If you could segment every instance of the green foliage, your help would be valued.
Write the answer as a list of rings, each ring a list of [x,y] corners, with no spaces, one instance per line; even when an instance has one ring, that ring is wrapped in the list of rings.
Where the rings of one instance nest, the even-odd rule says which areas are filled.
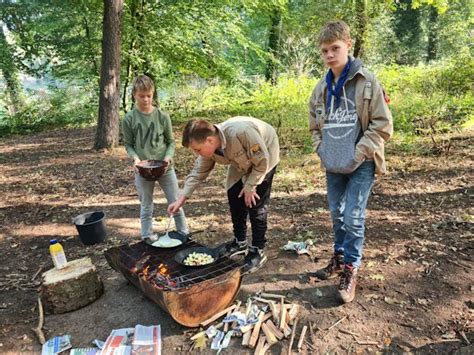
[[[170,111],[174,119],[182,120],[198,116],[208,118],[214,121],[219,121],[230,116],[240,115],[257,117],[266,121],[276,127],[281,138],[281,145],[290,148],[299,148],[310,149],[310,139],[307,127],[308,123],[308,103],[309,97],[316,83],[316,79],[305,76],[293,77],[282,76],[274,86],[260,78],[248,79],[232,86],[227,86],[222,84],[195,86],[184,86],[174,89],[181,94],[164,101],[164,108]]]
[[[47,91],[35,92],[28,96],[25,104],[23,108],[15,114],[10,116],[0,114],[0,136],[5,136],[11,134],[25,134],[40,131],[46,129],[62,127],[76,127],[94,123],[96,120],[98,110],[97,103],[97,95],[94,88],[90,88],[74,86],[70,86],[62,88],[51,88]]]
[[[307,128],[308,100],[317,80],[306,76],[295,77],[281,76],[275,86],[258,78],[244,81],[230,86],[219,83],[210,84],[203,82],[176,87],[169,99],[164,101],[164,107],[171,112],[174,119],[183,120],[198,116],[207,117],[215,122],[235,115],[247,115],[260,118],[272,124],[278,129],[283,145],[287,148],[302,148],[308,152],[311,148],[309,134]],[[445,132],[462,125],[473,118],[474,98],[471,89],[474,76],[474,60],[466,54],[455,59],[444,61],[431,65],[421,65],[414,67],[393,65],[379,68],[377,75],[391,99],[390,107],[394,118],[395,129],[406,134],[427,134]]]
[[[458,126],[472,118],[472,109],[474,105],[474,97],[471,89],[473,84],[474,72],[474,60],[466,53],[457,58],[440,62],[434,65],[420,65],[413,67],[392,65],[378,71],[378,76],[390,98],[392,102],[391,109],[394,117],[395,129],[406,132],[415,132],[420,134],[442,132],[449,130],[453,126]]]

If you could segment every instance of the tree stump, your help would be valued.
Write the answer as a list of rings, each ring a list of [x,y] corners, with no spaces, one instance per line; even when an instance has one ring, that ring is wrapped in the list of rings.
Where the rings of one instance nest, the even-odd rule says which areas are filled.
[[[103,284],[90,258],[86,257],[69,262],[65,268],[59,270],[54,268],[42,274],[43,280],[41,290],[41,297],[47,311],[54,314],[63,313],[78,309],[93,302],[103,294]]]

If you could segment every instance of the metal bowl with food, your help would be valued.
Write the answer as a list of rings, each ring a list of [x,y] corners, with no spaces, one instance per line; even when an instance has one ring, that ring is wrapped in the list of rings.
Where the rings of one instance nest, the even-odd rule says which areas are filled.
[[[219,257],[219,252],[215,249],[204,247],[193,247],[183,250],[179,251],[175,256],[175,261],[180,264],[185,266],[192,267],[196,267],[205,266],[213,263],[217,261]]]

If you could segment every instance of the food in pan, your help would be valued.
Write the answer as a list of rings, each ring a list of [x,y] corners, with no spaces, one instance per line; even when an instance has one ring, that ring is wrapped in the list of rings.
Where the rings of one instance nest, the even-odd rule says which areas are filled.
[[[206,265],[214,262],[214,258],[210,255],[205,253],[194,252],[190,254],[183,261],[184,265],[191,266],[197,266]]]

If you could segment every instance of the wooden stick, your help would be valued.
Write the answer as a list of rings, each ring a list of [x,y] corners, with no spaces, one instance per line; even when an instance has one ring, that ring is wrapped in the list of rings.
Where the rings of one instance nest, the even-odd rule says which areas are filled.
[[[284,335],[275,325],[271,320],[268,320],[266,323],[268,327],[272,332],[278,339],[279,340],[283,339]]]
[[[292,328],[290,341],[288,349],[288,355],[291,355],[292,353],[292,348],[295,336],[296,327],[298,322],[298,319],[296,319],[293,325],[293,328]]]
[[[259,297],[253,297],[254,300],[257,301],[264,303],[271,304],[275,302],[276,301],[270,300],[269,300]]]
[[[267,341],[270,345],[272,345],[278,342],[278,340],[275,334],[272,333],[272,332],[266,323],[263,323],[261,326],[262,329]]]
[[[224,330],[223,328],[224,333],[227,333],[230,322],[226,322],[224,325]],[[226,317],[230,316],[232,314],[232,310],[229,310],[226,315]]]
[[[274,303],[271,303],[269,304],[273,319],[278,325],[279,323],[279,312],[278,305]]]
[[[35,328],[31,328],[32,330],[36,335],[40,343],[40,344],[44,344],[46,340],[43,332],[42,329],[44,323],[44,319],[43,308],[42,303],[40,297],[38,297],[38,307],[39,313],[38,326]]]
[[[285,307],[284,306],[284,298],[281,298],[280,318],[279,324],[279,328],[283,331],[286,325],[286,314],[287,312]]]
[[[206,334],[206,330],[204,330],[200,332],[195,334],[195,335],[190,338],[190,340],[195,340],[202,336]],[[221,322],[221,323],[218,324],[214,327],[217,329],[221,328],[221,327],[225,324]]]
[[[263,291],[260,295],[261,297],[266,298],[270,298],[283,299],[281,298],[285,299],[287,297],[283,295],[274,294],[270,293],[263,293]]]
[[[292,331],[292,330],[289,325],[286,325],[284,330],[283,331],[285,337],[287,337],[291,335]]]
[[[235,304],[219,312],[207,320],[200,323],[200,325],[204,327],[216,320],[227,313],[230,309],[230,311],[235,310],[236,306]]]
[[[467,345],[471,345],[471,343],[467,337],[466,338],[465,332],[461,330],[460,332],[459,330],[459,333],[463,339],[466,343]]]
[[[304,342],[308,348],[314,352],[316,351],[315,347],[308,341],[305,339]]]
[[[300,308],[300,306],[296,304],[292,304],[292,306],[288,312],[287,316],[289,325],[290,324],[292,324],[292,323],[297,316]]]
[[[267,343],[266,342],[263,348],[260,353],[262,355],[264,355],[269,349],[271,345]]]
[[[254,355],[258,355],[263,354],[262,352],[263,346],[264,348],[266,338],[265,337],[264,335],[261,335],[258,340],[258,343],[255,350]]]
[[[356,336],[360,336],[360,334],[346,330],[341,328],[342,329],[339,329],[340,332],[351,335],[355,337]]]
[[[32,276],[31,281],[34,281],[35,279],[42,270],[43,268],[43,266],[40,266],[34,275]]]
[[[248,346],[250,339],[252,333],[249,331],[245,333],[243,333],[242,342],[242,346]]]
[[[327,329],[328,332],[330,330],[339,324],[340,323],[348,317],[346,316],[345,316],[339,320]]]
[[[256,323],[252,324],[248,324],[240,328],[240,330],[243,334],[248,332],[252,329],[253,329]],[[263,323],[271,317],[271,313],[270,312],[266,314],[262,321]]]
[[[249,346],[252,348],[254,348],[257,342],[259,335],[262,322],[265,315],[266,314],[262,311],[260,311],[257,322],[254,326],[253,328],[251,337],[249,342]]]
[[[356,340],[357,344],[360,345],[377,345],[380,344],[376,341],[362,341]]]
[[[303,342],[305,339],[306,332],[308,327],[305,325],[302,330],[297,346],[298,352],[300,351],[303,344]]]

